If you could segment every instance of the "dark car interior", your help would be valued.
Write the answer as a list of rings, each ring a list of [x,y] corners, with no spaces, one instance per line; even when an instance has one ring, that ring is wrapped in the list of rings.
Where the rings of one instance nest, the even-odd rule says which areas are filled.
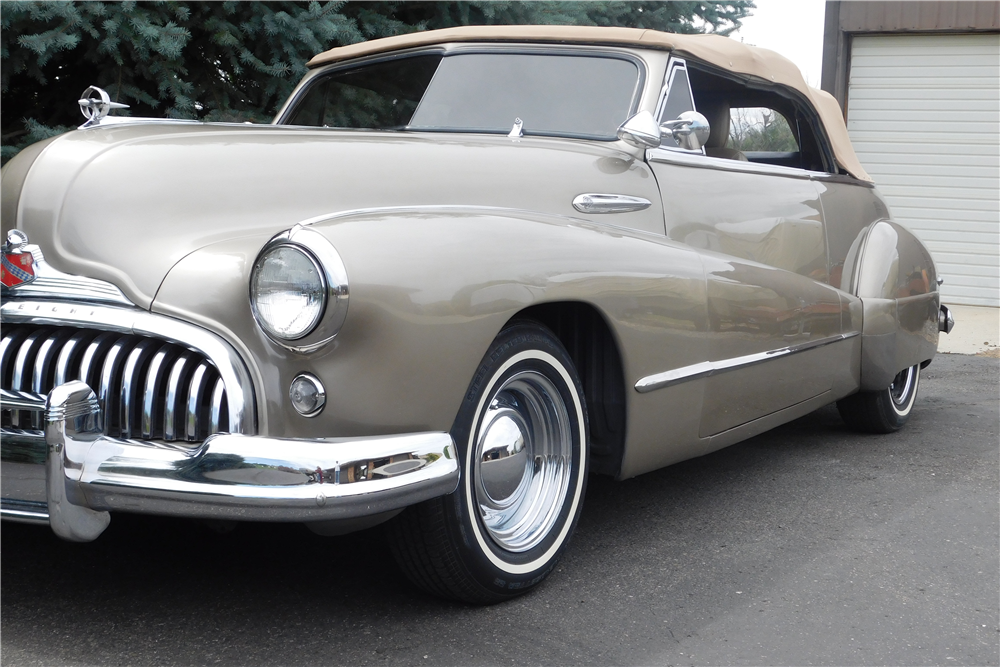
[[[762,83],[721,74],[706,66],[688,61],[689,78],[696,108],[709,122],[712,132],[704,147],[708,156],[823,172],[830,171],[814,130],[820,122],[805,104]]]

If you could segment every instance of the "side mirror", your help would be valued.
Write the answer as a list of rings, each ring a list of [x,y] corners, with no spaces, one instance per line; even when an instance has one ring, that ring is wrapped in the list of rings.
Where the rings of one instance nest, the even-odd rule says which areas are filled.
[[[707,141],[710,135],[710,126],[705,116],[695,111],[686,111],[681,114],[677,120],[667,121],[659,125],[659,129],[662,135],[672,137],[681,148],[688,150],[700,150]]]
[[[617,131],[617,138],[633,146],[640,148],[654,148],[659,146],[661,141],[661,129],[649,111],[640,111],[620,126]]]

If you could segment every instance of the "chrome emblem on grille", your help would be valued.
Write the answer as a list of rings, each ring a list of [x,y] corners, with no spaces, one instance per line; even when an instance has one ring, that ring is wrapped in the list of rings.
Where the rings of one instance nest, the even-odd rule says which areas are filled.
[[[32,282],[36,279],[34,259],[32,253],[24,250],[28,243],[27,235],[22,231],[14,229],[9,231],[6,242],[2,245],[2,255],[0,255],[0,283],[6,288],[10,288]]]

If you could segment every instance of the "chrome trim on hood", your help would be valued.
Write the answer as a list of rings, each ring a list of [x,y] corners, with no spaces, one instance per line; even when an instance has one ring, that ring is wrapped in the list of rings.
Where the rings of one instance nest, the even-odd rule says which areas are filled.
[[[13,298],[66,299],[70,300],[103,303],[126,306],[135,306],[119,288],[108,282],[86,277],[67,274],[57,270],[47,263],[39,246],[29,244],[23,248],[32,254],[35,262],[35,279],[31,282],[4,289],[4,297]]]

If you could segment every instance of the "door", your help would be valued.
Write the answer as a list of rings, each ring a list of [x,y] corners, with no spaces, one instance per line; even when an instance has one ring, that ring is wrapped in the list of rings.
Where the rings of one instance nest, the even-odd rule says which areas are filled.
[[[688,150],[668,142],[646,154],[662,194],[666,235],[699,251],[706,268],[711,366],[705,389],[700,436],[708,437],[831,391],[835,365],[847,363],[842,343],[842,302],[838,291],[829,285],[822,209],[816,184],[810,179],[809,170],[795,165],[811,158],[796,145],[778,145],[785,150],[743,150],[775,147],[736,141],[727,124],[760,122],[765,111],[787,118],[792,112],[762,106],[766,96],[755,90],[741,97],[740,83],[688,69],[687,64],[675,59],[667,70],[670,83],[658,114],[660,123],[674,119],[683,111],[696,110],[701,83],[707,118],[714,127],[705,149]],[[795,133],[782,129],[785,144]]]

